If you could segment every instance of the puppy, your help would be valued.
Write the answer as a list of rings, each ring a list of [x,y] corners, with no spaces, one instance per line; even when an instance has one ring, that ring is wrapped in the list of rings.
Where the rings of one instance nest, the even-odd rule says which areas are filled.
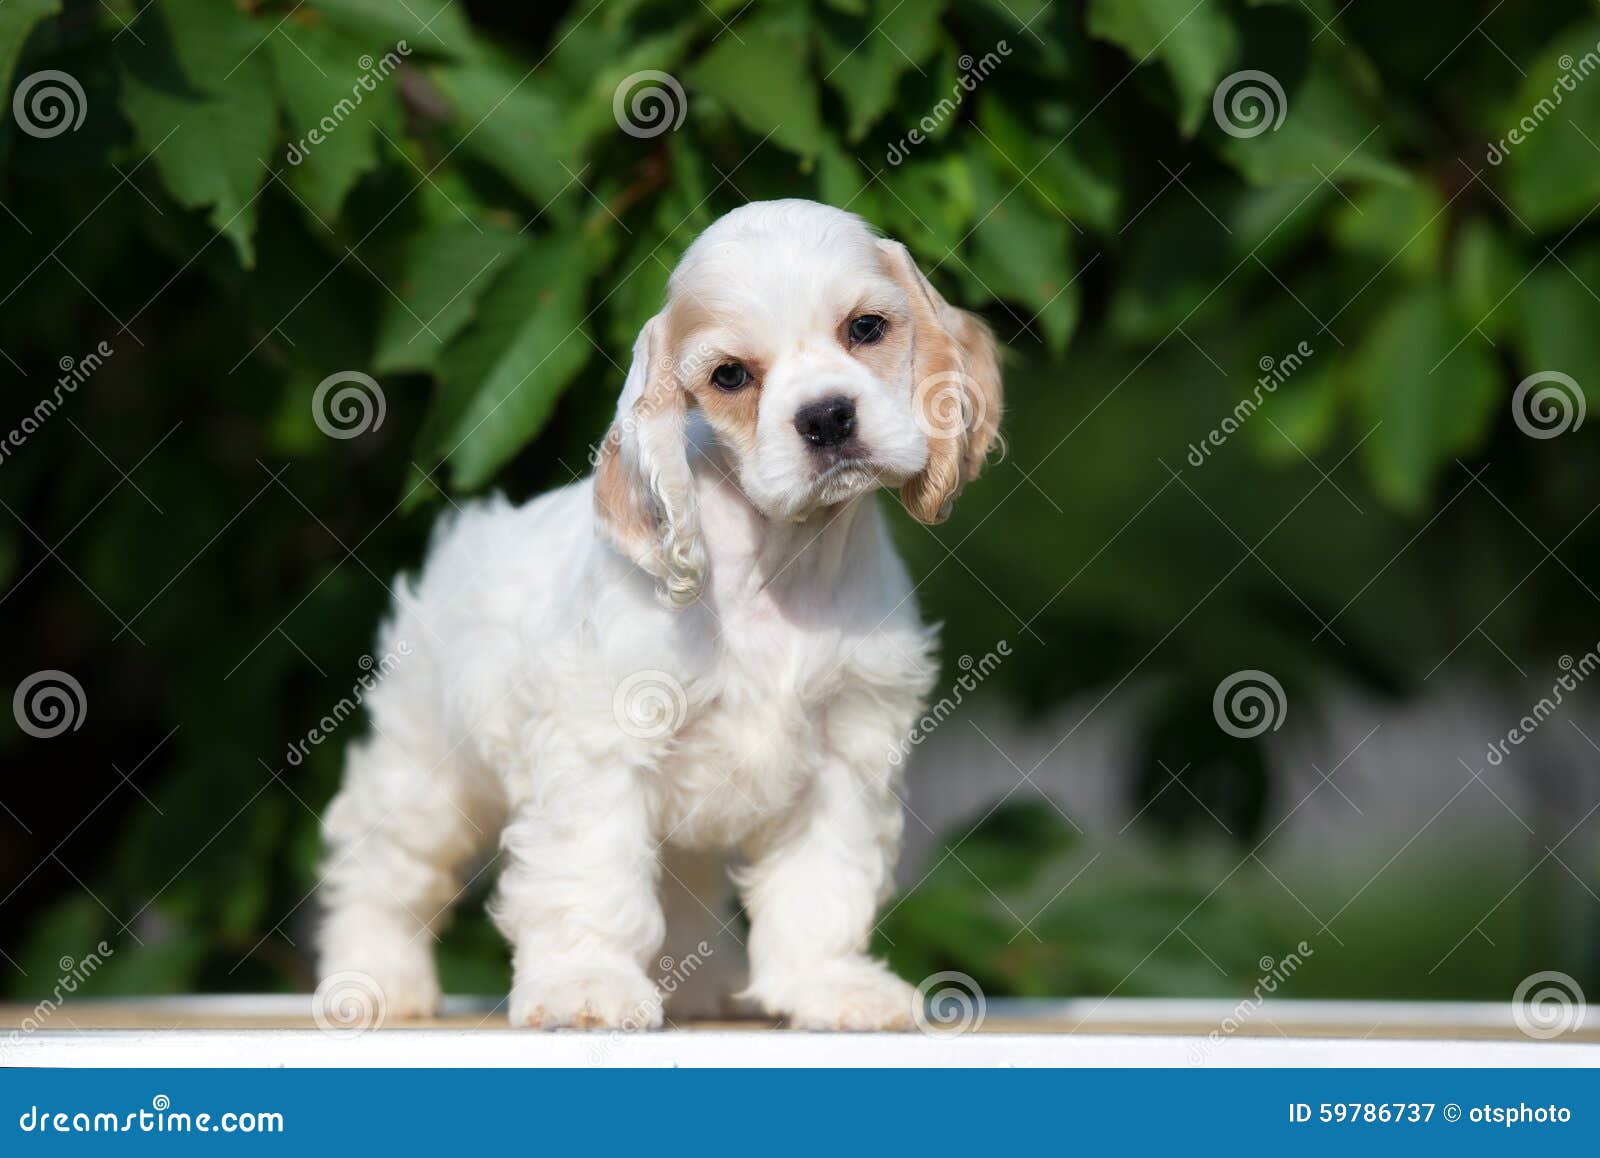
[[[892,486],[918,521],[939,523],[998,435],[1002,389],[994,344],[984,324],[939,296],[900,244],[875,236],[857,216],[813,202],[786,200],[746,205],[720,219],[692,244],[671,276],[666,305],[640,332],[614,420],[591,477],[517,508],[498,498],[468,507],[439,527],[418,581],[400,584],[381,650],[406,654],[367,697],[373,733],[349,750],[342,787],[326,813],[320,973],[369,978],[390,1018],[431,1014],[440,1000],[430,941],[480,855],[499,838],[493,918],[512,948],[511,1022],[519,1027],[655,1027],[692,956],[697,967],[738,932],[720,912],[727,855],[748,917],[746,999],[797,1027],[869,1030],[908,1027],[915,991],[867,953],[876,911],[890,890],[902,823],[895,753],[936,679],[935,632],[919,621],[913,590],[872,494]],[[691,954],[657,958],[669,934]]]

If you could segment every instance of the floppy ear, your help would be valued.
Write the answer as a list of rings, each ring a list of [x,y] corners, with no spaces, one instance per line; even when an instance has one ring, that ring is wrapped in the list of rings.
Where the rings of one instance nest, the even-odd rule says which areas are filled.
[[[914,417],[929,438],[929,460],[925,469],[902,486],[901,498],[908,511],[921,522],[933,524],[945,521],[962,486],[978,476],[988,452],[998,436],[1002,407],[1002,385],[995,342],[987,325],[976,315],[948,304],[919,271],[904,244],[884,239],[879,242],[890,272],[909,297],[915,326],[913,351]]]
[[[699,532],[698,513],[686,451],[687,395],[678,382],[677,370],[665,337],[665,324],[660,315],[648,321],[638,336],[615,419],[600,449],[594,484],[596,511],[601,532],[624,554],[659,581],[657,597],[666,607],[682,608],[700,596],[706,561]]]

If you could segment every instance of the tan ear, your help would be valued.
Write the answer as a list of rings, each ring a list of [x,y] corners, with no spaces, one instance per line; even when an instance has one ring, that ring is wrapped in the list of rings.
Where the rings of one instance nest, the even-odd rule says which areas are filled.
[[[935,524],[946,520],[963,485],[977,477],[998,434],[1002,411],[1002,384],[996,345],[987,324],[974,314],[948,304],[921,273],[904,245],[885,239],[879,243],[890,272],[910,299],[915,328],[913,351],[914,415],[929,440],[929,460],[925,469],[902,486],[901,498],[908,511],[921,522]]]
[[[669,607],[682,608],[700,596],[705,570],[705,556],[699,532],[698,513],[686,449],[687,395],[679,383],[675,362],[668,348],[665,323],[659,314],[641,329],[613,424],[599,450],[594,485],[596,513],[601,531],[627,557],[659,580],[658,599]]]

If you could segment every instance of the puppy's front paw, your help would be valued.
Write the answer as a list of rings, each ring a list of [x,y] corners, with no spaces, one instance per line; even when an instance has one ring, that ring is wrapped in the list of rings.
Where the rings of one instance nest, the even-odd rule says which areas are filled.
[[[372,1028],[392,1022],[435,1017],[442,999],[437,974],[427,946],[401,945],[382,962],[366,956],[346,958],[324,957],[319,970],[320,981],[313,999],[313,1013],[318,1025],[327,1028]]]
[[[516,979],[508,1003],[512,1026],[551,1030],[562,1027],[643,1030],[659,1028],[662,1023],[662,1002],[655,988],[643,972],[635,967],[595,967],[545,969]]]
[[[785,1017],[792,1028],[810,1030],[876,1031],[905,1031],[912,1027],[916,990],[879,962],[866,958],[854,958],[831,963],[812,974],[793,978],[762,1002],[768,1011]]]

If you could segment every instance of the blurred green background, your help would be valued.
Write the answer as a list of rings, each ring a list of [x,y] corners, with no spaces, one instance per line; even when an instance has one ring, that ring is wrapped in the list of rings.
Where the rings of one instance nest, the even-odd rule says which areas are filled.
[[[1600,987],[1596,827],[1569,831],[1600,792],[1598,752],[1484,774],[1532,823],[1396,832],[1376,854],[1275,856],[1276,826],[1305,790],[1278,748],[1219,730],[1211,695],[1230,672],[1262,668],[1283,683],[1294,721],[1320,721],[1335,689],[1395,712],[1460,680],[1505,696],[1505,718],[1380,772],[1401,795],[1423,761],[1482,797],[1483,748],[1551,687],[1557,655],[1587,653],[1600,637],[1600,458],[1592,424],[1540,439],[1518,427],[1512,391],[1530,373],[1558,370],[1592,393],[1600,373],[1600,81],[1580,73],[1600,38],[1600,8],[1581,2],[1403,4],[1325,0],[620,0],[535,6],[503,0],[9,0],[0,7],[0,76],[8,92],[44,69],[74,77],[87,110],[81,126],[46,138],[0,125],[0,350],[10,431],[103,341],[111,351],[0,464],[0,556],[8,686],[43,668],[71,672],[86,691],[84,726],[50,740],[5,727],[0,795],[0,975],[15,996],[49,991],[61,958],[115,945],[96,994],[307,988],[319,810],[334,790],[346,729],[295,766],[284,755],[359,678],[394,573],[418,563],[430,523],[456,497],[498,486],[519,499],[580,476],[613,408],[630,347],[677,257],[704,225],[747,200],[800,195],[848,207],[909,246],[944,294],[987,316],[1008,353],[1008,451],[938,529],[895,523],[928,617],[945,621],[948,688],[960,654],[1013,653],[961,708],[1039,729],[1070,705],[1124,704],[1130,754],[1111,786],[1137,831],[1075,827],[1031,786],[947,824],[883,926],[884,946],[908,978],[961,968],[993,994],[1191,995],[1248,991],[1262,957],[1317,945],[1289,994],[1506,999],[1520,977],[1555,967]],[[440,947],[450,989],[503,991],[506,953],[472,902]],[[386,401],[383,423],[353,439],[328,438],[313,419],[317,384],[349,370],[375,375]],[[1245,69],[1270,74],[1286,105],[1281,123],[1249,136],[1224,132],[1213,97]],[[613,105],[645,69],[670,74],[682,122],[650,136],[622,131]],[[287,154],[388,54],[402,58],[297,165]],[[1289,353],[1311,350],[1210,454],[1194,451]],[[1321,774],[1347,755],[1361,731],[1311,751]],[[1536,126],[1492,164],[1489,149],[1528,116]]]

